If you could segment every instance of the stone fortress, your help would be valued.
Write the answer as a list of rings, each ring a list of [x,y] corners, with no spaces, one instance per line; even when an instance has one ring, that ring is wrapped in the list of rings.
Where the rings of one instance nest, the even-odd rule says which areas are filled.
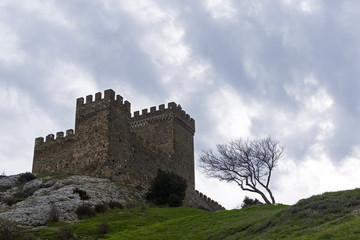
[[[167,106],[163,104],[158,107],[136,111],[132,116],[129,103],[110,89],[105,91],[103,98],[100,92],[95,94],[95,100],[92,95],[88,95],[85,103],[84,98],[78,98],[76,103],[75,132],[71,129],[66,131],[66,135],[62,132],[57,132],[56,137],[50,133],[46,138],[40,137],[35,139],[34,155],[32,172],[36,174],[43,173],[67,173],[105,178],[136,186],[149,187],[159,168],[179,175],[186,179],[188,186],[188,191],[193,192],[214,208],[223,209],[220,205],[195,190],[194,167],[194,144],[195,122],[178,104],[171,102]]]

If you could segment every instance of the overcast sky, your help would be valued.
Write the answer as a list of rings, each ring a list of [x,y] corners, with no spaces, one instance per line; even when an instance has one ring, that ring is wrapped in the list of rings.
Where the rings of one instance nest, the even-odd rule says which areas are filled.
[[[74,128],[75,99],[111,88],[131,102],[133,111],[173,101],[177,102],[196,120],[195,155],[196,160],[202,149],[209,149],[235,138],[260,138],[271,136],[285,146],[285,154],[274,173],[271,184],[277,203],[293,204],[300,199],[324,192],[360,187],[360,14],[360,0],[333,1],[319,0],[205,0],[199,1],[177,0],[68,0],[0,0],[0,172],[8,175],[32,170],[34,138]],[[235,185],[208,179],[196,168],[196,188],[230,209],[240,204],[245,196],[258,197],[242,191]]]

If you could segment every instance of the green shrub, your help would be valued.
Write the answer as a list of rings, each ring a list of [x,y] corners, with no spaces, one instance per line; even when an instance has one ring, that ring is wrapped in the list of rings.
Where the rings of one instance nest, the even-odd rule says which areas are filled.
[[[21,239],[22,240],[37,240],[37,238],[33,235],[35,234],[29,233],[24,233],[24,234]]]
[[[79,218],[82,219],[90,217],[95,216],[95,211],[91,206],[83,204],[84,205],[79,206],[76,210],[76,213]]]
[[[8,198],[4,198],[3,201],[5,203],[10,206],[15,204],[24,200],[33,194],[36,190],[34,189],[27,191],[23,191],[22,188],[19,188],[17,192],[14,193],[12,197]]]
[[[23,234],[23,230],[16,225],[16,223],[10,221],[5,219],[1,219],[0,217],[0,240],[16,240],[21,239],[21,238]]]
[[[95,211],[99,213],[102,212],[106,212],[107,208],[108,207],[104,204],[98,204],[96,205],[95,206]]]
[[[149,190],[146,195],[147,199],[159,205],[164,205],[168,204],[173,207],[177,206],[181,206],[182,202],[185,197],[185,192],[187,187],[186,180],[172,172],[166,172],[160,169],[159,169],[156,176],[152,182]]]
[[[77,194],[75,193],[79,194],[80,199],[83,200],[87,200],[91,198],[88,196],[86,191],[84,190],[82,190],[76,187],[76,188],[73,189],[73,194]]]
[[[245,197],[242,204],[241,205],[242,208],[244,208],[252,206],[256,206],[263,205],[263,203],[262,203],[257,199],[256,198],[254,199],[248,198],[250,197],[245,196]]]
[[[140,212],[145,212],[146,210],[146,206],[145,205],[141,205],[140,210]]]
[[[121,203],[114,201],[110,201],[107,205],[112,209],[123,209],[124,207]]]
[[[37,178],[36,177],[36,176],[29,172],[24,173],[20,174],[18,181],[18,182],[23,183],[29,182],[30,181]]]
[[[126,209],[132,209],[136,208],[136,204],[131,202],[130,202],[125,205]]]
[[[0,186],[0,192],[4,192],[11,188],[11,186]],[[1,177],[0,176],[0,178],[1,178]]]
[[[4,198],[2,201],[6,204],[10,206],[14,205],[16,202],[16,198]]]
[[[169,196],[168,201],[168,203],[170,207],[174,207],[181,206],[183,198],[182,200],[177,194],[173,193]]]
[[[72,228],[69,226],[63,226],[58,230],[59,234],[59,239],[63,240],[67,240],[72,239],[74,238],[74,234]]]
[[[109,225],[107,219],[103,219],[101,223],[98,226],[98,233],[99,235],[103,235],[109,232]]]

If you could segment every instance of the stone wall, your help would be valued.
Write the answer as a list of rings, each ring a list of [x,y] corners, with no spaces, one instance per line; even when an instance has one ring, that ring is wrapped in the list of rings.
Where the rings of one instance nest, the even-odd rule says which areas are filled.
[[[108,178],[137,185],[148,186],[156,174],[158,168],[176,173],[186,179],[190,188],[194,189],[194,171],[193,138],[195,130],[195,121],[188,115],[175,103],[169,103],[167,108],[162,104],[158,109],[154,107],[142,110],[142,115],[137,110],[131,118],[130,104],[112,90],[105,90],[103,99],[101,93],[95,93],[95,100],[91,94],[85,98],[77,98],[75,124],[75,135],[72,130],[64,137],[61,132],[55,140],[53,135],[49,135],[46,141],[42,138],[36,139],[34,152],[33,173],[58,172],[63,172]]]
[[[141,113],[137,110],[131,120],[131,130],[139,136],[152,143],[159,149],[171,155],[164,163],[163,169],[169,169],[179,175],[186,179],[189,187],[194,188],[195,186],[194,173],[194,155],[193,138],[195,130],[195,121],[187,114],[182,110],[181,106],[173,102],[170,102],[166,109],[164,104],[160,105],[158,109],[155,107],[151,107],[149,112],[148,109],[143,109]]]
[[[56,135],[56,140],[54,134],[49,134],[46,138],[45,142],[43,137],[40,137],[35,140],[34,156],[33,165],[33,173],[56,172],[69,172],[74,165],[73,156],[75,144],[75,138],[73,130],[67,130],[65,137],[63,132],[58,132]]]
[[[141,113],[137,110],[131,118],[130,103],[111,90],[105,90],[103,99],[101,93],[96,93],[94,100],[92,95],[88,95],[85,102],[84,98],[78,98],[76,106],[75,131],[68,130],[65,137],[63,132],[56,133],[56,138],[52,133],[46,137],[46,141],[41,137],[35,140],[33,167],[33,174],[56,172],[60,172],[106,178],[116,181],[135,186],[149,187],[152,180],[156,175],[159,168],[169,172],[173,172],[186,179],[188,186],[185,202],[187,206],[204,208],[213,211],[223,209],[220,205],[203,195],[195,191],[194,168],[194,145],[193,138],[195,131],[195,121],[176,103],[169,103],[167,107],[163,104],[156,108],[144,109]]]
[[[225,208],[215,201],[203,194],[196,190],[190,189],[188,189],[183,204],[188,207],[202,209],[213,212],[223,210],[225,210]]]

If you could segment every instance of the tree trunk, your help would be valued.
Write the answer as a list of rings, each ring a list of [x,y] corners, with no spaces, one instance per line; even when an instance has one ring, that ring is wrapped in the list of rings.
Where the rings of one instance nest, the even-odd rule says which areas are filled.
[[[271,205],[275,202],[272,203],[270,202],[264,193],[258,190],[256,191],[260,196],[261,194],[261,196],[267,205]]]

